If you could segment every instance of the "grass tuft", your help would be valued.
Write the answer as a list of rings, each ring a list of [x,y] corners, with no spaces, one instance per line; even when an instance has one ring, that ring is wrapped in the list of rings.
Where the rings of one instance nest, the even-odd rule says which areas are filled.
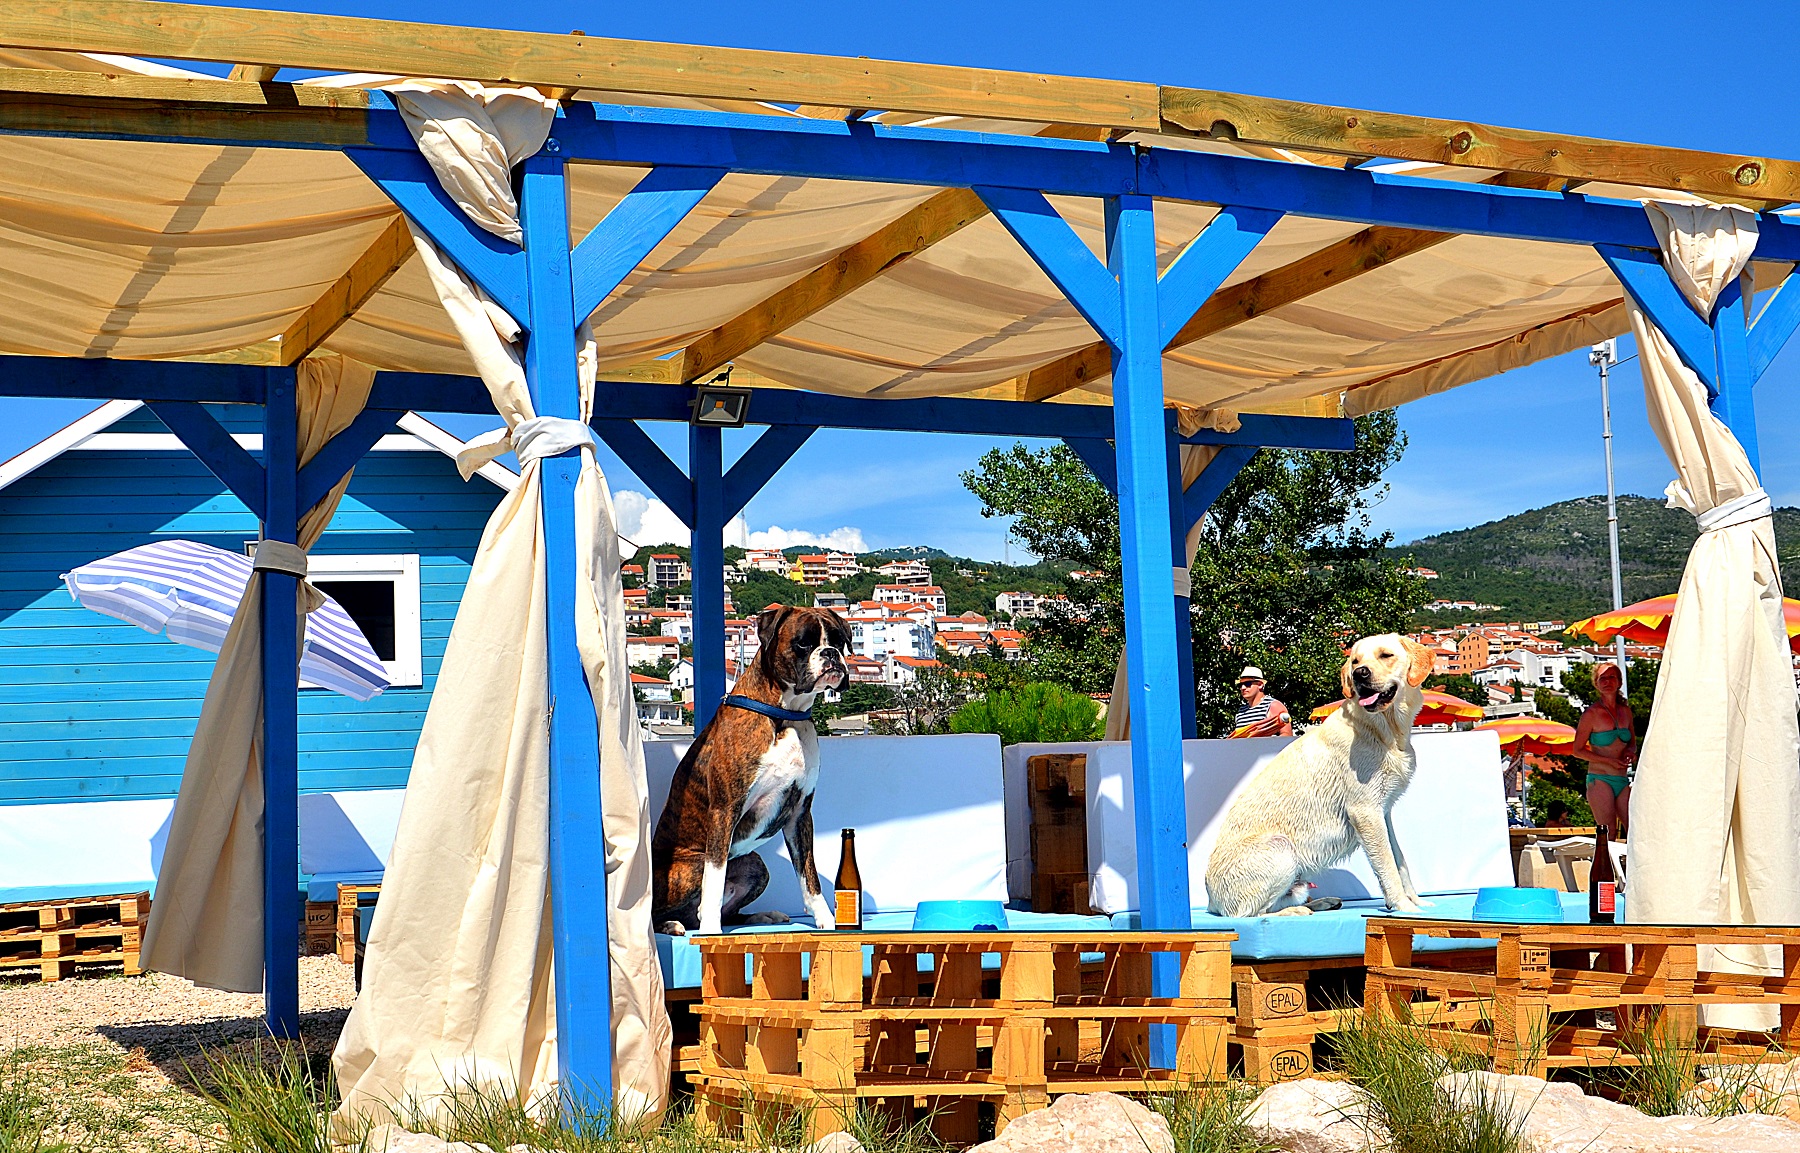
[[[1455,1094],[1447,1093],[1436,1082],[1447,1074],[1474,1071],[1489,1067],[1488,1055],[1459,1044],[1455,1034],[1440,1034],[1434,1039],[1425,1028],[1381,1016],[1362,1015],[1335,1037],[1340,1068],[1367,1096],[1367,1115],[1355,1119],[1386,1129],[1395,1153],[1524,1153],[1523,1113],[1516,1115],[1480,1081],[1471,1079]]]
[[[1145,1103],[1168,1122],[1174,1142],[1175,1153],[1261,1153],[1270,1148],[1259,1140],[1244,1120],[1245,1114],[1264,1087],[1239,1081],[1199,1085],[1173,1092],[1152,1095]]]
[[[194,1090],[218,1112],[224,1133],[224,1147],[232,1153],[338,1153],[331,1140],[329,1119],[335,1096],[328,1060],[322,1056],[310,1059],[301,1045],[259,1040],[248,1045],[211,1051],[200,1066],[183,1065]]]

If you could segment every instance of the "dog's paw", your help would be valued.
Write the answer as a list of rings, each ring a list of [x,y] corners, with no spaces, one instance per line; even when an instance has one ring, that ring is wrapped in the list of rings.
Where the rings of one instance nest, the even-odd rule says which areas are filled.
[[[745,915],[744,924],[757,925],[774,925],[790,923],[791,919],[787,914],[779,911],[765,911]]]
[[[812,909],[812,914],[816,929],[822,931],[835,931],[837,927],[835,910],[829,902],[821,900],[814,903]]]
[[[718,935],[723,933],[722,923],[717,922],[709,923],[703,919],[696,933],[704,935]]]
[[[1422,911],[1420,904],[1410,899],[1403,898],[1394,902],[1389,902],[1387,906],[1390,911],[1404,913],[1414,913]]]
[[[1426,909],[1434,906],[1434,902],[1414,896],[1413,901],[1415,906],[1420,909]]]
[[[678,921],[668,921],[659,926],[657,931],[670,936],[684,936],[688,933],[686,927]]]

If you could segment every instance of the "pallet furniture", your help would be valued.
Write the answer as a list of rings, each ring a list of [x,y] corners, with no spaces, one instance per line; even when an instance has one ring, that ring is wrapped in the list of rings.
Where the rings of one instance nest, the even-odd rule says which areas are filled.
[[[1031,899],[1033,911],[1084,914],[1090,912],[1086,812],[1086,754],[1042,754],[1027,759],[1027,774],[1030,817]]]
[[[378,895],[381,887],[379,883],[363,884],[340,883],[337,888],[334,949],[340,961],[346,964],[354,964],[356,960],[358,930],[357,923],[357,909],[364,895]]]
[[[1649,1035],[1661,1043],[1703,1047],[1723,1062],[1764,1059],[1768,1041],[1747,1043],[1698,1029],[1698,1006],[1722,1004],[1778,1005],[1781,1025],[1774,1041],[1786,1052],[1800,1051],[1800,928],[1756,926],[1528,925],[1381,917],[1368,923],[1365,1011],[1425,1022],[1440,1042],[1490,1052],[1495,1071],[1544,1077],[1552,1067],[1640,1063],[1641,1038]],[[1771,976],[1700,970],[1702,946],[1776,946],[1782,954],[1782,974]],[[1496,945],[1484,969],[1457,971],[1439,962],[1440,954],[1413,951],[1413,935],[1492,941]],[[1613,1010],[1619,1027],[1603,1030],[1588,1021],[1555,1017],[1591,1010]],[[1449,1006],[1474,1000],[1483,1010],[1477,1019],[1432,1020]]]
[[[702,940],[703,974],[698,1068],[692,1075],[697,1115],[703,1130],[727,1133],[795,1111],[804,1116],[809,1141],[844,1128],[862,1102],[902,1120],[929,1113],[939,1139],[962,1145],[976,1141],[984,1105],[992,1110],[995,1129],[1065,1092],[1142,1091],[1222,1077],[1228,1012],[1229,934],[1079,933],[838,934],[785,932],[719,936]],[[1152,960],[1156,953],[1174,953],[1180,972],[1179,996],[1151,997]],[[1174,1026],[1174,1069],[1149,1069],[1150,1028],[1160,1023]],[[1099,991],[1082,992],[1083,954],[1102,959]],[[983,955],[998,957],[997,975],[984,973]],[[865,946],[869,949],[870,980],[865,987]]]
[[[9,973],[34,969],[45,983],[71,977],[90,966],[119,964],[127,976],[139,975],[142,936],[150,905],[149,892],[126,893],[0,905],[0,970]]]
[[[1360,957],[1319,957],[1294,959],[1233,961],[1232,970],[1234,1005],[1227,1055],[1235,1069],[1240,1061],[1245,1079],[1265,1083],[1311,1076],[1318,1066],[1320,1039],[1357,1023],[1362,1012],[1364,958]],[[1479,967],[1492,958],[1491,950],[1475,950],[1431,954],[1434,965],[1460,970]],[[1434,1018],[1472,1022],[1479,1017],[1479,1006],[1466,999],[1433,1008]]]

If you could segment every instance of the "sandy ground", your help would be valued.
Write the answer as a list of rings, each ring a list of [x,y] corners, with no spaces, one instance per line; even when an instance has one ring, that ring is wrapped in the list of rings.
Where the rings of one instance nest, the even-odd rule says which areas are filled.
[[[161,973],[136,977],[82,977],[51,983],[0,983],[0,1056],[11,1075],[27,1077],[56,1106],[67,1135],[86,1148],[157,1149],[204,1149],[210,1127],[205,1108],[187,1086],[186,1068],[206,1049],[251,1044],[265,1035],[261,996],[209,990]],[[324,1055],[333,1047],[354,995],[351,967],[329,955],[302,959],[300,973],[302,1031],[310,1053]]]

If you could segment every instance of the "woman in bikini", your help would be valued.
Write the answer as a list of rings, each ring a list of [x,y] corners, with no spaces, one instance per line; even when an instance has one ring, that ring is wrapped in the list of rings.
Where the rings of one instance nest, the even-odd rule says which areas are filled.
[[[1604,663],[1596,669],[1593,680],[1597,700],[1584,711],[1578,724],[1572,755],[1587,761],[1586,796],[1597,824],[1610,827],[1613,837],[1622,839],[1628,818],[1630,772],[1636,757],[1632,709],[1621,696],[1622,676],[1616,664]]]

